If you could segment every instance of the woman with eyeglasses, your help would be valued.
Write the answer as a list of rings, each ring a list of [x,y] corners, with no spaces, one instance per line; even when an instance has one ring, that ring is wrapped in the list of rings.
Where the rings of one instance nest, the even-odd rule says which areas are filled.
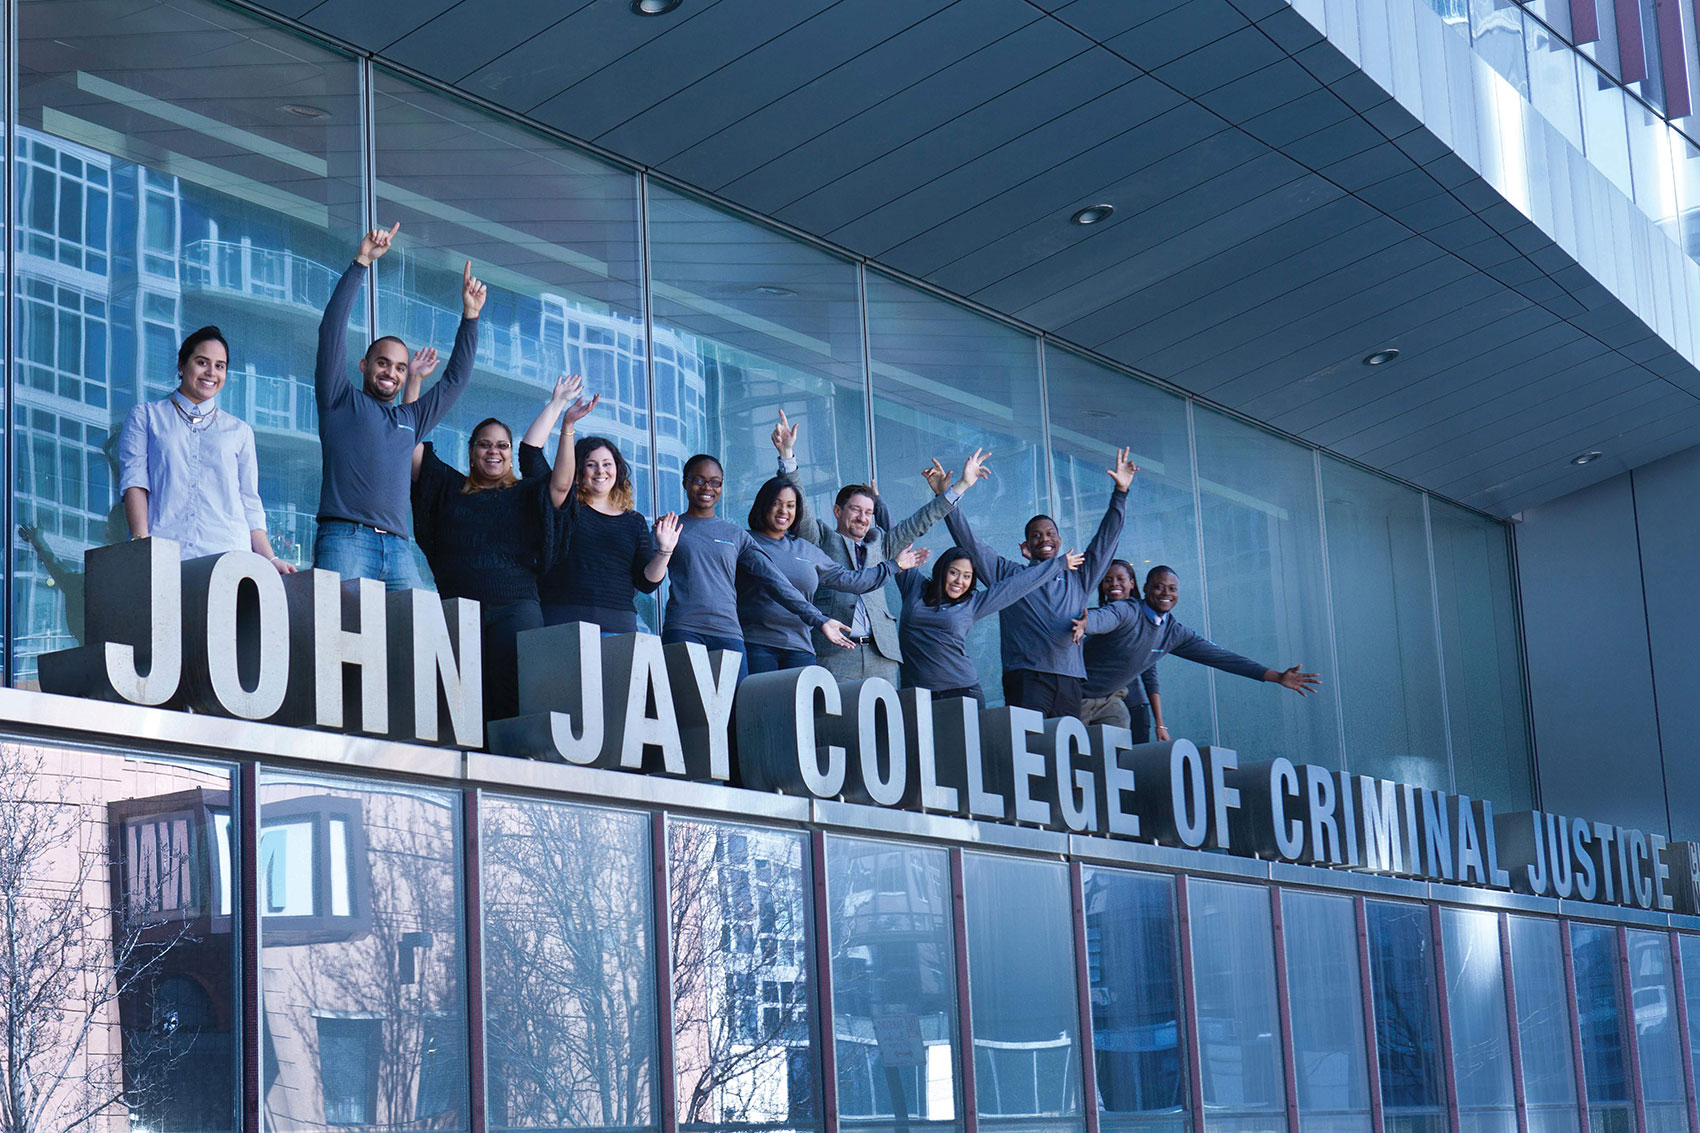
[[[565,545],[538,581],[544,625],[583,621],[597,623],[605,634],[628,633],[645,629],[634,606],[637,594],[654,594],[665,578],[679,538],[680,520],[674,512],[659,517],[652,531],[643,514],[634,508],[634,490],[628,467],[614,440],[594,435],[578,440],[574,449],[576,491],[570,494],[564,511]],[[553,396],[525,432],[519,450],[519,466],[526,479],[551,475],[544,449],[550,434],[568,402]]]
[[[716,457],[698,453],[684,465],[682,476],[688,507],[670,568],[671,586],[662,636],[665,643],[697,642],[712,650],[730,650],[746,656],[746,645],[738,614],[739,580],[760,588],[780,607],[810,627],[817,627],[836,647],[853,648],[842,622],[827,618],[792,585],[763,552],[750,532],[714,515],[724,486],[724,470]],[[740,680],[749,673],[747,655],[740,665]]]
[[[572,489],[576,464],[572,459],[573,425],[593,409],[598,399],[581,400],[582,383],[576,375],[557,381],[551,400],[563,400],[565,420],[551,476],[522,480],[514,475],[511,430],[494,417],[481,422],[471,432],[468,473],[463,474],[440,459],[429,441],[415,448],[412,491],[415,534],[443,598],[467,598],[479,601],[482,626],[484,707],[487,720],[517,716],[517,635],[543,625],[537,579],[559,552],[563,532],[559,514]],[[435,359],[426,356],[410,368],[406,397],[411,401]]]

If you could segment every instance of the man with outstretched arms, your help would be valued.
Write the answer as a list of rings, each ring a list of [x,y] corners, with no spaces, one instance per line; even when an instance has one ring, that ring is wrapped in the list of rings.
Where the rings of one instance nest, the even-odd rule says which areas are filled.
[[[833,508],[834,524],[807,515],[793,534],[822,548],[837,565],[856,571],[894,558],[954,508],[963,488],[950,486],[950,475],[935,461],[925,474],[936,496],[899,524],[894,522],[872,485],[849,484],[840,489]],[[843,681],[879,676],[899,686],[902,658],[895,616],[889,611],[884,588],[860,595],[819,587],[814,594],[814,604],[829,617],[845,624],[855,649],[834,649],[818,629],[812,632],[818,662]],[[801,423],[791,424],[783,411],[771,437],[779,456],[778,474],[792,483],[802,495],[795,450]]]
[[[1086,669],[1073,627],[1114,554],[1124,526],[1128,491],[1137,469],[1127,448],[1118,450],[1114,467],[1106,471],[1114,484],[1107,511],[1087,549],[1080,570],[1065,572],[999,614],[1004,697],[1008,705],[1030,708],[1047,717],[1078,716],[1081,707]],[[1027,563],[1002,557],[974,535],[964,514],[956,509],[945,519],[954,540],[971,554],[976,572],[992,584],[1026,568]],[[1054,520],[1041,513],[1027,521],[1019,551],[1027,562],[1045,562],[1057,555],[1063,544]],[[963,468],[963,486],[970,486],[989,473],[984,464],[991,454],[977,452]]]
[[[405,342],[393,336],[380,337],[370,345],[358,366],[364,382],[358,390],[344,376],[345,330],[352,307],[373,262],[388,251],[400,224],[389,229],[375,228],[365,235],[355,258],[334,289],[320,326],[314,387],[319,411],[323,475],[313,564],[348,578],[379,578],[390,591],[420,587],[409,532],[412,451],[446,415],[464,391],[470,377],[477,343],[478,318],[486,296],[486,285],[472,276],[468,260],[462,279],[463,315],[444,375],[434,387],[412,404],[393,404],[411,365]]]

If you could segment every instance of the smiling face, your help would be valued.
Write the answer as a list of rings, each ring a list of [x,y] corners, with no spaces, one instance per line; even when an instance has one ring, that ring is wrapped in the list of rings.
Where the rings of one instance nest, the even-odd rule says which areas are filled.
[[[408,356],[405,345],[394,339],[386,338],[373,343],[359,365],[363,378],[364,393],[384,402],[392,401],[407,376]]]
[[[875,514],[875,505],[872,498],[862,493],[856,493],[848,497],[843,504],[835,506],[834,511],[838,532],[858,542],[866,537],[873,523]]]
[[[778,492],[764,519],[766,531],[770,536],[781,536],[789,533],[795,522],[799,499],[797,491],[790,487],[785,487]]]
[[[471,477],[477,482],[485,485],[501,482],[509,477],[512,467],[512,448],[511,435],[506,428],[498,423],[488,423],[476,431],[469,446]]]
[[[1112,564],[1107,570],[1099,586],[1100,600],[1105,604],[1134,596],[1137,591],[1136,582],[1132,571],[1120,564]]]
[[[1029,521],[1025,530],[1024,548],[1029,559],[1036,562],[1048,561],[1059,552],[1061,541],[1060,535],[1053,521],[1047,517],[1039,516]]]
[[[579,467],[579,474],[593,502],[605,499],[616,485],[618,477],[618,466],[614,455],[607,447],[599,446],[587,452]]]
[[[691,515],[701,517],[712,516],[724,488],[724,472],[718,462],[711,458],[695,462],[684,470],[683,483]]]
[[[959,557],[950,561],[945,567],[943,582],[944,596],[951,601],[957,601],[969,592],[974,582],[974,571],[971,560],[966,557]]]
[[[224,386],[227,374],[228,356],[224,345],[218,341],[209,339],[196,344],[187,360],[179,369],[180,384],[179,391],[186,397],[197,404],[215,397]]]
[[[1173,572],[1153,570],[1147,577],[1144,589],[1144,598],[1147,605],[1154,611],[1160,614],[1166,614],[1174,608],[1178,601],[1178,578]]]

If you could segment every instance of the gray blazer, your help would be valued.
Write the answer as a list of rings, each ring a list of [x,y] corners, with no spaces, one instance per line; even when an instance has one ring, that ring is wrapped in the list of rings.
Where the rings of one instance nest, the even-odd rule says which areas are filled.
[[[866,567],[892,558],[918,539],[952,510],[956,501],[949,495],[938,495],[905,520],[894,525],[884,505],[876,497],[876,522],[862,543],[866,548]],[[858,596],[864,604],[876,652],[893,662],[901,662],[896,616],[889,611],[884,587],[860,596],[822,587],[815,591],[813,602],[827,617],[851,626]],[[837,531],[835,525],[806,513],[804,522],[796,526],[795,535],[820,547],[838,565],[853,569],[857,567],[853,540]],[[815,629],[812,634],[817,655],[825,658],[839,651]],[[794,466],[787,470],[785,460],[780,461],[778,474],[797,486],[800,496],[803,491]]]

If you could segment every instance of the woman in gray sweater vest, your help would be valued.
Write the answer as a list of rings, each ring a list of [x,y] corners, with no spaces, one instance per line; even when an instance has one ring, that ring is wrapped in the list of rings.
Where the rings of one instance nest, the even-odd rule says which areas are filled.
[[[974,664],[968,654],[966,637],[975,622],[1007,607],[1059,576],[1065,570],[1076,571],[1086,556],[1072,551],[1014,572],[987,588],[976,590],[978,581],[969,551],[954,546],[939,558],[930,578],[913,569],[905,569],[896,577],[903,600],[899,620],[899,641],[905,659],[903,686],[929,688],[939,698],[972,697],[984,708],[985,699]]]

